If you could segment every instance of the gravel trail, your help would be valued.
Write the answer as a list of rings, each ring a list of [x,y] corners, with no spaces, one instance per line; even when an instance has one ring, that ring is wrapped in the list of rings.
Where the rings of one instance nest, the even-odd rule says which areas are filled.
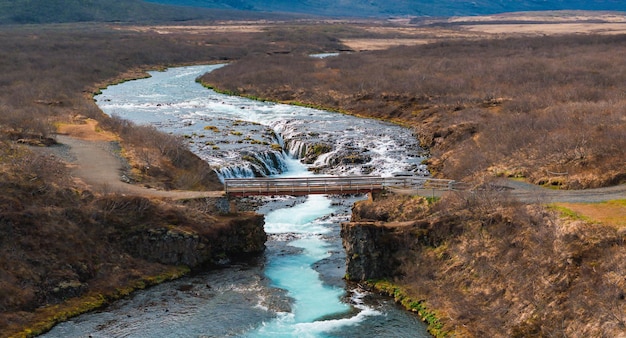
[[[53,147],[55,155],[59,156],[72,165],[72,174],[97,191],[107,193],[131,194],[149,197],[176,199],[182,199],[206,197],[220,197],[225,195],[222,191],[182,191],[178,190],[168,191],[151,189],[122,182],[124,161],[114,152],[116,146],[108,141],[88,141],[64,135],[57,135],[57,141],[61,144]]]

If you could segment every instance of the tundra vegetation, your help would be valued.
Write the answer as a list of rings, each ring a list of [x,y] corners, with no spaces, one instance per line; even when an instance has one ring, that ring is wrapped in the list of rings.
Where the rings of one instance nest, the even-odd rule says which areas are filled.
[[[626,129],[624,89],[626,62],[620,55],[626,51],[626,36],[568,35],[529,37],[500,37],[496,39],[454,39],[416,46],[405,46],[375,51],[343,54],[321,60],[303,55],[278,55],[247,58],[202,77],[204,83],[231,92],[278,101],[320,105],[336,111],[394,121],[414,129],[423,146],[430,151],[429,166],[435,176],[470,182],[481,188],[475,193],[451,194],[434,203],[407,198],[383,198],[358,204],[352,213],[354,222],[381,222],[388,225],[391,235],[380,238],[380,246],[393,246],[395,269],[387,276],[398,288],[382,284],[383,288],[424,314],[433,321],[433,333],[455,332],[460,336],[620,336],[626,332],[626,271],[621,263],[626,257],[624,219],[598,222],[599,218],[570,217],[574,212],[563,212],[564,208],[521,204],[502,192],[489,190],[489,180],[499,176],[521,179],[540,185],[576,189],[611,186],[626,182]]]
[[[392,265],[396,270],[388,272],[396,287],[383,286],[392,296],[399,297],[411,307],[420,306],[414,310],[427,310],[425,317],[435,315],[438,320],[431,327],[433,333],[455,333],[461,336],[547,337],[552,336],[583,337],[620,336],[626,330],[625,313],[626,270],[622,262],[626,257],[624,227],[594,222],[577,217],[571,217],[572,212],[562,214],[538,205],[526,205],[512,199],[505,192],[484,191],[476,193],[458,192],[445,196],[436,203],[431,203],[420,197],[396,197],[359,203],[354,207],[352,220],[356,222],[386,222],[391,225],[401,222],[402,226],[390,227],[395,245]]]
[[[437,176],[459,180],[475,180],[485,176],[523,177],[536,184],[559,185],[563,188],[577,189],[614,185],[626,180],[624,161],[626,149],[623,86],[626,81],[626,61],[619,56],[626,51],[626,36],[580,36],[520,37],[478,40],[452,40],[417,46],[406,46],[377,51],[343,54],[337,57],[319,59],[298,55],[277,55],[245,58],[232,65],[203,76],[202,81],[216,87],[241,94],[287,102],[303,102],[353,114],[396,121],[414,129],[422,144],[431,151],[430,169]]]
[[[620,89],[624,82],[623,54],[626,40],[623,36],[574,36],[480,40],[443,40],[427,45],[342,55],[325,59],[308,58],[308,54],[347,49],[340,40],[358,37],[390,37],[345,24],[266,24],[261,28],[234,30],[69,24],[0,28],[0,207],[0,333],[35,333],[72,314],[101,305],[136,288],[183,273],[187,269],[136,253],[126,240],[139,233],[197,233],[213,239],[231,220],[215,214],[204,202],[183,204],[88,190],[73,180],[64,162],[38,149],[54,143],[56,126],[92,118],[99,122],[97,127],[116,133],[136,183],[167,189],[219,189],[211,169],[188,152],[181,139],[102,114],[91,98],[104,85],[147,75],[143,71],[175,65],[239,60],[203,78],[205,83],[226,91],[267,99],[287,101],[395,121],[415,129],[416,135],[431,152],[429,163],[437,176],[471,181],[497,175],[525,177],[528,181],[580,188],[616,184],[624,180],[624,99]],[[522,206],[498,195],[452,195],[432,204],[400,199],[361,205],[354,218],[411,223],[399,232],[403,241],[395,280],[418,300],[427,299],[427,306],[440,310],[443,328],[467,327],[469,335],[555,335],[561,333],[615,336],[624,330],[624,229],[563,220],[540,206]],[[553,177],[556,172],[569,175]]]
[[[141,32],[133,27],[112,27],[91,23],[0,27],[0,144],[0,336],[31,335],[44,331],[65,318],[103,305],[135,288],[140,288],[184,273],[201,259],[184,262],[166,261],[159,256],[137,251],[137,246],[129,244],[129,238],[156,235],[203,241],[205,248],[215,244],[215,238],[233,229],[251,229],[235,223],[258,224],[258,217],[244,214],[238,216],[220,215],[206,202],[180,204],[176,202],[118,195],[109,191],[93,191],[74,180],[62,156],[53,156],[47,147],[56,144],[56,128],[96,120],[98,130],[114,133],[130,169],[128,173],[137,184],[164,189],[222,189],[213,169],[190,152],[180,138],[159,132],[150,126],[138,126],[118,118],[105,116],[94,103],[92,96],[106,85],[146,76],[146,70],[186,64],[222,62],[256,54],[267,54],[278,47],[312,53],[337,48],[338,42],[313,30],[300,41],[293,36],[272,31],[260,34],[245,32],[236,33],[205,32],[160,34],[150,30]],[[254,251],[254,244],[241,243],[241,252]],[[197,252],[210,264],[210,256]],[[228,253],[228,247],[220,247],[221,254]]]

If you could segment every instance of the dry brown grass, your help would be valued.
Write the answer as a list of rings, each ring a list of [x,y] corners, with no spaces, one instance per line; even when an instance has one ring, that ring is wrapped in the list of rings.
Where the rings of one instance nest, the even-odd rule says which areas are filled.
[[[558,206],[566,208],[588,220],[594,222],[615,227],[617,229],[621,229],[626,228],[626,200],[615,200],[601,203],[557,203]]]
[[[63,134],[83,140],[92,141],[118,141],[119,137],[111,132],[100,129],[99,122],[93,119],[80,117],[73,123],[61,123],[57,124],[57,133]]]
[[[540,207],[520,205],[498,191],[472,193],[457,193],[446,196],[414,219],[411,226],[404,225],[394,239],[403,243],[398,252],[403,262],[394,282],[404,288],[412,299],[427,301],[429,309],[435,309],[446,329],[460,328],[469,337],[503,336],[512,337],[548,336],[587,337],[617,337],[626,330],[626,289],[624,260],[626,256],[624,232],[612,226],[584,222],[579,220],[559,219],[557,214]],[[395,210],[386,204],[395,204],[398,210],[403,202],[382,200],[359,205],[357,216],[394,222],[405,219],[398,213],[384,213],[376,210]]]
[[[624,102],[619,83],[626,81],[626,62],[618,56],[626,52],[626,41],[623,36],[569,35],[479,40],[450,40],[420,46],[398,47],[386,50],[351,54],[320,60],[304,57],[276,55],[246,59],[206,75],[202,80],[220,88],[253,96],[289,102],[295,101],[393,121],[414,127],[423,145],[431,151],[430,168],[437,175],[458,180],[482,177],[485,173],[526,177],[534,183],[543,184],[551,179],[550,172],[568,173],[561,185],[565,188],[586,188],[620,184],[626,176],[623,164],[626,146],[622,108]]]
[[[0,336],[10,335],[40,320],[35,309],[48,304],[47,313],[54,312],[65,299],[86,294],[119,294],[119,287],[126,293],[140,280],[169,271],[170,267],[137,254],[132,236],[149,229],[170,229],[184,233],[195,232],[210,244],[223,244],[215,240],[217,234],[227,230],[230,239],[244,237],[239,232],[257,216],[246,215],[235,218],[212,217],[213,210],[205,202],[203,208],[185,207],[169,202],[134,196],[122,196],[111,193],[97,194],[75,184],[65,163],[47,153],[45,148],[32,152],[16,140],[32,140],[44,145],[58,128],[62,132],[94,142],[119,141],[127,152],[134,154],[139,171],[149,161],[153,172],[161,172],[150,185],[168,188],[187,187],[198,189],[217,189],[221,186],[211,168],[185,148],[180,139],[161,133],[150,127],[138,127],[126,122],[105,117],[90,97],[102,86],[147,75],[143,71],[175,65],[227,61],[253,54],[265,54],[277,47],[304,52],[321,52],[340,44],[324,34],[313,30],[302,42],[298,32],[278,29],[260,33],[207,30],[191,33],[174,27],[165,35],[149,30],[143,32],[120,30],[97,24],[69,24],[38,26],[0,26],[0,65],[2,69],[0,76]],[[239,243],[227,243],[246,246],[252,237],[248,236]],[[218,250],[227,250],[227,245],[221,245]]]

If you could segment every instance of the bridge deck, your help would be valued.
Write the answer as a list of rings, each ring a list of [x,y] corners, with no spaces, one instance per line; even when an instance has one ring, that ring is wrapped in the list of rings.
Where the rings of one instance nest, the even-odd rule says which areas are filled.
[[[455,181],[418,177],[393,177],[385,178],[378,176],[352,176],[324,177],[315,176],[311,177],[287,178],[253,178],[225,179],[225,190],[228,196],[281,195],[291,195],[296,196],[314,194],[363,194],[391,188],[425,189],[434,190],[455,190]]]

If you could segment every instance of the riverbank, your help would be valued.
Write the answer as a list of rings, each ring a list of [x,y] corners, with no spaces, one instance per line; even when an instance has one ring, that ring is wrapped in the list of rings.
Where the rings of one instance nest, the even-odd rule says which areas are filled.
[[[65,202],[74,206],[50,205],[52,199],[47,198],[47,208],[35,213],[36,219],[25,225],[22,212],[33,214],[33,210],[14,211],[11,218],[17,222],[12,226],[3,219],[2,226],[4,233],[27,232],[28,243],[20,239],[18,249],[30,245],[39,249],[30,251],[16,251],[3,257],[7,273],[18,276],[29,268],[16,260],[13,265],[6,264],[15,254],[35,261],[45,261],[48,265],[30,268],[46,278],[16,290],[15,285],[4,285],[7,296],[3,302],[14,302],[0,317],[2,336],[31,336],[47,330],[54,325],[71,317],[104,306],[137,290],[185,275],[191,269],[200,270],[233,262],[243,256],[253,256],[263,252],[266,239],[262,216],[250,213],[220,217],[218,212],[206,210],[209,200],[199,200],[194,204],[189,201],[182,205],[139,197],[110,194],[102,197],[94,196],[81,200],[69,199]],[[63,208],[70,208],[72,215],[67,215]],[[31,311],[25,311],[24,306],[29,306]]]
[[[188,274],[190,271],[188,267],[182,266],[167,269],[158,275],[150,276],[146,276],[123,285],[118,285],[114,291],[103,293],[91,292],[85,295],[72,298],[59,304],[45,306],[36,310],[35,314],[25,328],[16,328],[8,327],[2,337],[11,337],[15,338],[24,337],[34,337],[47,332],[56,325],[66,321],[71,318],[108,306],[114,302],[129,295],[133,292],[179,278]]]
[[[244,275],[258,281],[241,287],[235,286],[223,296],[232,301],[244,297],[252,299],[238,303],[238,311],[244,311],[249,321],[211,328],[207,324],[195,322],[193,312],[184,307],[175,311],[168,305],[176,332],[193,335],[197,332],[246,332],[259,336],[272,336],[276,333],[305,333],[302,327],[308,327],[307,334],[321,337],[326,332],[362,332],[374,328],[385,336],[407,336],[407,331],[417,332],[422,325],[418,320],[395,308],[394,304],[376,304],[376,308],[362,303],[362,297],[345,288],[343,263],[344,257],[339,236],[338,222],[347,219],[351,203],[345,203],[350,199],[315,196],[304,200],[291,198],[279,199],[273,210],[262,207],[266,216],[265,228],[271,235],[265,255],[267,260],[259,270],[262,275],[236,272],[225,279],[239,280],[238,275]],[[240,98],[211,93],[194,82],[198,74],[213,67],[184,67],[153,74],[152,78],[108,88],[97,99],[106,113],[122,115],[127,109],[134,121],[150,120],[153,124],[177,134],[189,135],[188,140],[201,156],[205,153],[219,153],[211,145],[204,147],[208,141],[218,143],[223,134],[239,137],[242,142],[227,143],[234,147],[247,147],[246,139],[256,139],[251,130],[262,131],[264,125],[276,126],[273,122],[301,125],[300,116],[308,124],[313,124],[315,118],[325,118],[320,124],[336,124],[343,116],[336,117],[329,112],[319,112],[319,116],[304,108],[296,117],[292,106],[259,103]],[[64,325],[51,333],[54,338],[68,332],[100,332],[98,328],[104,315],[89,315],[89,324]],[[397,166],[388,170],[400,170],[398,162],[390,159],[396,156],[407,158],[404,148],[384,143],[385,147],[378,148],[380,158]],[[286,164],[287,175],[311,175],[307,166],[283,153],[280,160]],[[213,292],[195,290],[188,297],[199,293],[204,300],[200,302],[189,300],[194,307],[205,308],[220,307],[212,301],[225,301],[223,297],[217,300]],[[149,331],[159,335],[172,329],[132,320],[127,332]],[[357,131],[377,135],[397,126],[368,123],[370,129]],[[229,126],[245,127],[245,132],[238,133],[227,130],[215,121],[230,116]],[[339,132],[345,128],[338,128],[333,135],[339,145],[350,143],[352,135]],[[380,142],[401,142],[394,139],[365,139],[372,148]],[[106,324],[103,332],[114,332],[122,327]],[[380,325],[390,318],[403,325]],[[271,304],[277,299],[286,305],[278,308]],[[355,119],[352,128],[367,124]],[[250,297],[248,287],[256,289],[256,295]],[[275,132],[278,143],[284,134]],[[284,122],[284,116],[289,116],[289,123]],[[210,278],[205,284],[215,285]],[[180,121],[171,117],[180,115]],[[167,289],[168,285],[163,285],[160,290]],[[137,111],[147,110],[145,115]],[[120,326],[126,321],[120,318]],[[171,90],[161,92],[163,87]],[[150,317],[150,311],[144,315]]]
[[[400,292],[418,302],[408,301],[410,307],[420,308],[423,301],[438,314],[424,316],[438,319],[438,325],[449,331],[463,330],[463,336],[502,336],[523,337],[531,335],[604,336],[618,337],[624,333],[624,294],[626,287],[623,277],[626,273],[620,262],[626,257],[624,228],[587,221],[578,217],[566,217],[538,205],[524,205],[512,199],[504,192],[451,193],[432,205],[419,202],[419,198],[406,197],[360,202],[353,210],[352,222],[343,225],[343,240],[347,251],[349,278],[357,281],[363,278],[360,273],[370,273],[365,279],[385,278],[401,289],[383,283],[381,288],[392,293]]]

